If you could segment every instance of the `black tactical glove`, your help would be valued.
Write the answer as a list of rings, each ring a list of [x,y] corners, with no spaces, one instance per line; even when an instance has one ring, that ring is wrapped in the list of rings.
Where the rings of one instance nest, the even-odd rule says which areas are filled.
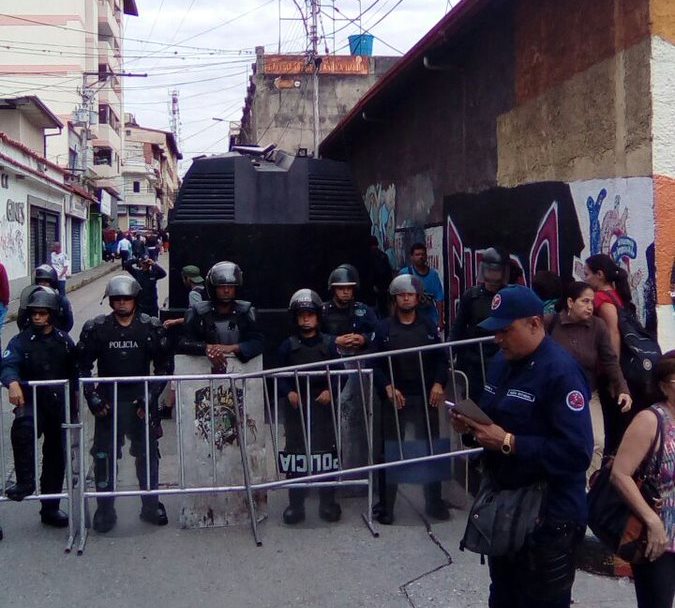
[[[91,412],[95,416],[100,417],[107,414],[109,412],[109,408],[108,404],[103,401],[100,396],[96,391],[92,391],[92,392],[86,395],[87,404]]]

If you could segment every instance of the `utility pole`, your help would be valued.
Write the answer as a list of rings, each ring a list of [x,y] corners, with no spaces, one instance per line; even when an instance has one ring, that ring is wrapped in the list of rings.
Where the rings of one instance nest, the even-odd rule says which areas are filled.
[[[310,31],[311,53],[311,61],[313,65],[313,129],[314,157],[318,158],[319,153],[320,133],[319,100],[319,73],[322,61],[318,53],[319,38],[318,33],[318,21],[320,6],[320,0],[311,0],[311,24]]]

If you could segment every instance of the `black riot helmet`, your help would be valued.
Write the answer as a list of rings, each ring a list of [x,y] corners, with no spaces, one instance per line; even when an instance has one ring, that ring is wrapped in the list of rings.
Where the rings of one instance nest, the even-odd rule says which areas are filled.
[[[340,286],[351,286],[355,289],[359,288],[360,281],[357,269],[352,264],[342,264],[334,269],[329,276],[328,283],[328,290],[330,291],[333,287]]]
[[[489,284],[492,291],[498,290],[499,287],[509,283],[510,256],[508,252],[494,247],[484,250],[479,269],[478,283]],[[493,279],[488,281],[485,276],[488,271],[493,273],[496,272],[501,272],[501,284]]]
[[[229,261],[223,261],[215,264],[208,272],[206,278],[206,288],[208,296],[212,301],[216,301],[216,287],[220,286],[229,285],[240,287],[243,285],[243,273],[238,265]]]
[[[300,311],[307,311],[314,312],[318,315],[321,315],[322,305],[322,300],[316,292],[310,289],[305,288],[297,291],[293,294],[290,300],[288,309],[294,318]]]
[[[126,275],[116,275],[110,279],[106,287],[104,297],[112,298],[113,297],[130,297],[136,300],[141,290],[141,286],[133,277]]]
[[[400,294],[409,293],[414,293],[421,297],[424,293],[424,287],[422,282],[418,277],[408,274],[399,275],[392,280],[389,287],[389,294],[393,297]]]
[[[27,310],[34,309],[47,309],[53,312],[58,312],[60,307],[59,296],[58,292],[54,288],[43,286],[38,286],[31,294],[26,305]]]
[[[34,283],[37,283],[39,281],[49,281],[49,286],[56,289],[58,286],[58,276],[56,270],[51,266],[47,264],[43,264],[35,268],[34,275]]]

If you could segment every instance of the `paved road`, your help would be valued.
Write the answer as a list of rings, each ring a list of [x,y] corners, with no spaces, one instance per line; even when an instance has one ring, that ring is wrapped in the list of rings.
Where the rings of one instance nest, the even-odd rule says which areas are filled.
[[[179,497],[165,499],[171,522],[166,528],[155,528],[138,520],[139,498],[118,499],[119,525],[108,535],[91,534],[83,556],[63,554],[64,533],[40,526],[37,503],[0,503],[0,518],[6,537],[0,544],[0,572],[1,606],[117,608],[254,607],[364,607],[467,608],[487,605],[488,572],[476,555],[459,552],[458,545],[465,523],[465,511],[454,509],[452,521],[427,527],[421,513],[421,492],[413,486],[402,486],[405,495],[398,501],[396,526],[380,527],[380,538],[373,538],[361,520],[364,498],[342,498],[344,517],[339,524],[328,525],[318,520],[316,498],[308,500],[308,521],[297,527],[283,526],[280,515],[285,505],[285,492],[269,493],[267,520],[260,527],[264,546],[256,547],[247,526],[215,529],[183,530],[178,527]],[[629,608],[635,605],[631,583],[579,573],[574,591],[575,607]],[[70,294],[76,319],[74,334],[76,338],[85,319],[108,310],[106,303],[99,304],[108,277],[104,277]],[[176,457],[168,438],[174,433],[170,423],[164,431],[162,469],[168,469]],[[126,454],[120,469],[120,480],[134,479]],[[448,498],[459,504],[463,495],[451,489]],[[12,418],[5,401],[5,430]],[[13,334],[12,326],[4,328],[3,342]],[[159,285],[166,291],[165,280]]]

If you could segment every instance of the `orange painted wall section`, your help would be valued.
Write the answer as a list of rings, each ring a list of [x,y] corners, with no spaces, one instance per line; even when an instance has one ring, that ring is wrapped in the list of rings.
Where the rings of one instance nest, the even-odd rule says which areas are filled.
[[[671,300],[668,294],[670,286],[670,273],[675,257],[675,178],[655,175],[653,179],[654,187],[655,240],[655,248],[657,275],[657,304],[671,304]]]
[[[516,104],[537,96],[552,87],[625,49],[630,47],[649,35],[649,4],[643,0],[517,0],[515,19],[515,41],[516,65],[515,72]],[[673,4],[673,0],[651,0],[655,4]],[[670,9],[663,9],[663,13],[670,14]]]
[[[652,28],[652,34],[660,37],[667,41],[675,44],[675,2],[672,0],[651,0],[650,5],[650,9]]]

